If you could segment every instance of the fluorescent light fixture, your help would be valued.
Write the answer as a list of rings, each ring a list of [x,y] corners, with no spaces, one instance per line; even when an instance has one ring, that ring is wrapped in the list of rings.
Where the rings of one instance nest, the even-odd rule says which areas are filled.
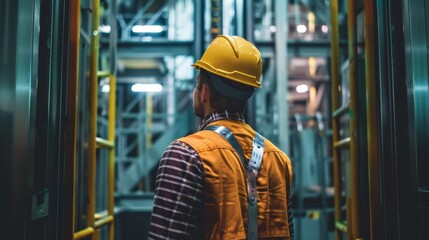
[[[108,85],[103,85],[101,91],[105,93],[108,93],[110,90],[110,86]]]
[[[137,33],[159,33],[163,31],[165,29],[162,26],[158,25],[136,25],[132,27],[132,32]]]
[[[303,84],[300,85],[299,84],[296,88],[296,91],[299,93],[303,93],[308,91],[309,89],[307,85]]]
[[[300,26],[299,24],[296,28],[298,33],[305,33],[307,31],[307,27],[306,26],[301,24]]]
[[[328,31],[328,26],[327,25],[323,25],[322,24],[321,29],[323,33],[327,33]]]
[[[131,90],[134,92],[161,92],[163,88],[161,84],[147,84],[137,83],[133,85],[132,84]]]
[[[111,29],[111,26],[109,25],[100,25],[99,29],[100,29],[101,32],[106,33],[110,33]]]

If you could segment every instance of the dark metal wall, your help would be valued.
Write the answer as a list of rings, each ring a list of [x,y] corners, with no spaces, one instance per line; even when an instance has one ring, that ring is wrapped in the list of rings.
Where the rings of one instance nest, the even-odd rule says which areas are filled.
[[[64,198],[63,194],[64,169],[63,152],[65,135],[63,129],[66,116],[64,112],[66,90],[68,45],[67,41],[68,27],[66,1],[34,0],[5,0],[0,2],[0,190],[0,211],[3,222],[0,226],[3,239],[62,239],[62,230]],[[37,194],[44,191],[47,195]]]
[[[395,1],[377,1],[378,27],[378,69],[380,136],[380,165],[382,221],[379,230],[383,239],[429,239],[429,225],[428,166],[428,133],[427,124],[429,120],[428,73],[428,22],[427,15],[429,4],[425,0],[411,1],[393,0]]]
[[[6,229],[2,233],[17,239],[24,239],[26,227],[25,220],[29,214],[29,197],[27,193],[30,185],[27,176],[31,173],[29,169],[34,156],[35,102],[36,95],[37,53],[38,39],[36,34],[38,17],[38,1],[19,1],[5,0],[0,3],[0,75],[0,120],[1,132],[0,137],[1,159],[0,163],[1,189],[1,209],[2,217],[6,223],[1,225]]]

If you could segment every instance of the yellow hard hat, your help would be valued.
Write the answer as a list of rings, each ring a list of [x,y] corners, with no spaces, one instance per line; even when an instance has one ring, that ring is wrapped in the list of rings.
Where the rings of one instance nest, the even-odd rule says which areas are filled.
[[[262,59],[259,50],[254,45],[243,38],[238,36],[234,36],[218,35],[213,41],[206,50],[200,60],[197,60],[192,66],[196,68],[201,68],[209,72],[242,84],[257,88],[261,87],[260,79],[262,68]]]

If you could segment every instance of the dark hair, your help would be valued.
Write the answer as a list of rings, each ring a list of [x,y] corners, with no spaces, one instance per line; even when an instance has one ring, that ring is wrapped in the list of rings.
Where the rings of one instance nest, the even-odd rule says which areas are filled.
[[[209,88],[210,92],[210,97],[211,107],[219,111],[227,110],[231,112],[236,112],[243,113],[245,109],[247,101],[241,101],[232,99],[223,95],[215,89],[212,80],[209,76],[208,72],[200,68],[200,80],[197,86],[198,89],[201,90],[202,84],[206,84]],[[249,86],[248,86],[220,77],[220,80],[224,82],[232,87],[240,90],[249,91],[253,92],[254,88]]]

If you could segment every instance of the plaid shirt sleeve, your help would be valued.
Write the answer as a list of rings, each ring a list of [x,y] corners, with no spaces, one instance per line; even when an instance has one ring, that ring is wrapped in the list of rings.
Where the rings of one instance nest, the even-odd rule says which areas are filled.
[[[202,211],[203,185],[204,169],[199,155],[188,145],[179,141],[172,142],[162,156],[158,169],[153,209],[148,239],[197,239],[200,235],[199,231],[201,227],[198,226],[202,221]]]

